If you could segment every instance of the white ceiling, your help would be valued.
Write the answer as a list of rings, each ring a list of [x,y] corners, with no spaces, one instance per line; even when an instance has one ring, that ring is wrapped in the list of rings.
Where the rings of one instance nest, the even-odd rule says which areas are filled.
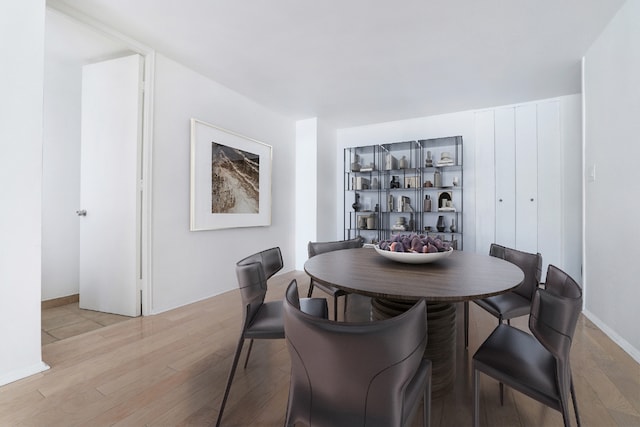
[[[580,92],[580,59],[625,0],[279,0],[259,1],[225,0],[57,0],[96,19],[275,111],[294,119],[317,117],[340,128],[344,127],[515,103]]]

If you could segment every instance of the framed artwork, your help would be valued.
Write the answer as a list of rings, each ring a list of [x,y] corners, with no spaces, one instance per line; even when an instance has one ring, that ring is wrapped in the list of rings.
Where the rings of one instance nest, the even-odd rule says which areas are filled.
[[[194,231],[244,227],[267,226],[271,225],[271,183],[272,147],[261,142],[192,118],[191,123],[191,167],[190,190],[190,230]]]

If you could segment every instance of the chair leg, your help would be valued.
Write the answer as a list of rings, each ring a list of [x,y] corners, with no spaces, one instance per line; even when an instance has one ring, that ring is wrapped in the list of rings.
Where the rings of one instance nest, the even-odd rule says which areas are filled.
[[[313,283],[311,281],[310,283],[309,288],[307,296],[307,298],[311,298],[314,287]]]
[[[348,295],[349,294],[345,294],[344,297],[344,301],[343,314],[346,314],[347,309]]]
[[[235,373],[244,341],[244,337],[245,336],[241,335],[238,343],[232,364],[229,374],[227,383],[219,411],[218,417],[216,423],[216,427],[220,426],[221,421],[228,397],[230,389]]]
[[[468,339],[469,319],[469,301],[464,301],[464,336],[465,348],[468,348]]]
[[[253,342],[255,340],[251,339],[250,342],[247,353],[246,359],[244,364],[244,368],[245,370],[248,364],[249,357],[251,353]]]
[[[430,427],[431,402],[431,388],[432,366],[429,367],[428,379],[424,395],[424,404],[423,423],[424,427]]]
[[[472,383],[473,391],[473,418],[472,423],[473,427],[479,427],[479,371],[474,368],[473,371],[473,378]]]
[[[571,377],[571,384],[570,389],[572,397],[572,401],[574,408],[577,426],[579,427],[582,425],[581,424],[578,412],[577,400],[576,396],[573,381]]]
[[[338,320],[337,316],[338,310],[338,298],[335,294],[334,296],[334,320],[336,321]]]

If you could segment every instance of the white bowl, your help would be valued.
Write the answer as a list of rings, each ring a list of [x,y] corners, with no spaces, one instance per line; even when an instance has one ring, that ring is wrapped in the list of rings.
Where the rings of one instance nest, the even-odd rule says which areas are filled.
[[[453,248],[451,248],[447,251],[443,252],[427,253],[398,252],[394,252],[380,249],[378,245],[374,246],[374,247],[377,252],[384,257],[397,262],[413,264],[420,264],[429,263],[448,257],[453,252]]]

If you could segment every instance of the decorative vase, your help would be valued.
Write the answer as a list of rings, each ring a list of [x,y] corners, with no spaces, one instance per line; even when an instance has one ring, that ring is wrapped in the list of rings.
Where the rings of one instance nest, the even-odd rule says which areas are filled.
[[[425,167],[433,167],[433,162],[432,158],[431,151],[427,151],[427,156],[425,160]]]
[[[376,227],[376,219],[375,215],[371,215],[367,217],[367,229],[372,230],[374,230]]]
[[[359,162],[359,156],[358,154],[354,154],[354,160],[351,164],[351,171],[354,172],[358,172],[361,170],[361,166]]]
[[[445,223],[443,214],[442,216],[441,214],[438,218],[437,222],[436,227],[439,232],[444,232],[445,228]]]
[[[434,187],[442,187],[442,183],[441,174],[439,170],[436,170],[434,173]]]
[[[425,197],[423,209],[424,212],[430,212],[431,210],[431,200],[429,195],[425,195]]]
[[[404,169],[408,168],[408,162],[406,158],[406,156],[402,156],[402,157],[399,162],[399,167],[400,169]]]
[[[450,229],[451,232],[454,233],[456,232],[455,220],[456,219],[452,218]]]
[[[359,211],[361,206],[359,202],[360,196],[360,195],[356,193],[355,196],[355,201],[352,205],[352,209],[353,208],[355,212],[357,212]]]

